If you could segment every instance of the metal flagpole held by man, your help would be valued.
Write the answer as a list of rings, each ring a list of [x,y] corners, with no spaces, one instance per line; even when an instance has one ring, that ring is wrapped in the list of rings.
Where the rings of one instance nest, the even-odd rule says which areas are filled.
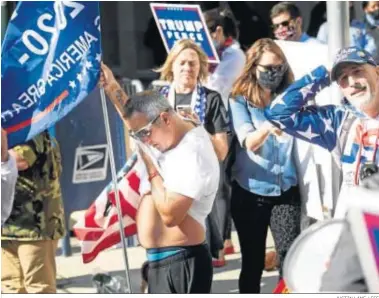
[[[104,119],[105,129],[107,142],[109,150],[109,156],[111,173],[112,177],[113,187],[115,194],[116,204],[119,224],[121,243],[122,243],[123,255],[125,266],[125,270],[127,290],[128,294],[132,293],[130,280],[128,259],[125,239],[124,230],[123,219],[119,194],[117,182],[117,177],[115,164],[113,150],[111,134],[108,114],[105,93],[104,88],[100,88],[100,92]]]

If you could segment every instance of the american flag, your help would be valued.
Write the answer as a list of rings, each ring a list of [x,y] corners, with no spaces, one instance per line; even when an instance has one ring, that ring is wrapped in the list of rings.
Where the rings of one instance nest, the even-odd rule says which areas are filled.
[[[348,112],[347,105],[343,106],[327,105],[325,106],[307,105],[308,101],[313,99],[322,89],[330,85],[330,81],[328,72],[324,66],[320,66],[292,84],[280,95],[273,100],[269,108],[265,108],[265,116],[285,132],[295,137],[322,147],[330,151],[335,150],[338,146],[340,128]]]
[[[88,263],[94,260],[100,252],[120,242],[121,240],[115,193],[111,182],[101,193],[86,211],[83,217],[77,222],[73,228],[75,234],[81,243],[81,250],[83,263]],[[118,174],[118,188],[119,192],[125,237],[133,236],[137,232],[135,220],[137,208],[141,197],[142,192],[148,185],[146,169],[144,163],[134,154]]]
[[[265,109],[265,114],[266,118],[290,135],[303,140],[322,147],[333,153],[334,157],[339,158],[338,163],[341,162],[344,173],[344,184],[357,185],[359,181],[358,174],[362,166],[367,162],[372,162],[379,166],[379,150],[376,150],[379,139],[379,124],[378,120],[369,117],[355,107],[345,98],[342,100],[341,105],[327,105],[323,106],[307,105],[308,100],[313,99],[317,93],[330,84],[329,74],[327,70],[324,66],[320,66],[307,75],[290,85],[283,93],[273,100],[269,107]],[[348,178],[351,175],[352,179]]]

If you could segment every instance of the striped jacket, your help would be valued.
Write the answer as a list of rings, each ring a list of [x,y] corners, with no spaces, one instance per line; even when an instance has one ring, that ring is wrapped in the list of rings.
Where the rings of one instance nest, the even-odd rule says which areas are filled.
[[[330,80],[328,72],[324,66],[320,66],[294,83],[275,99],[265,111],[266,117],[290,135],[320,146],[330,151],[340,163],[343,173],[343,182],[339,198],[348,194],[349,188],[359,184],[359,177],[362,169],[367,163],[379,165],[379,153],[378,149],[379,143],[379,117],[372,119],[356,109],[344,98],[341,106],[331,105],[320,106],[312,105],[307,105],[308,100],[313,99],[317,93],[330,84]],[[343,215],[345,208],[337,204],[336,216]]]

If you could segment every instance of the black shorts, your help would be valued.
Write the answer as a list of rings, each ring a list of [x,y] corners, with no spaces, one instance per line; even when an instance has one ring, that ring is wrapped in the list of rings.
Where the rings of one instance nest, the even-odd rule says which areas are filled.
[[[210,293],[211,291],[213,272],[212,261],[208,246],[205,244],[199,244],[201,245],[166,248],[162,248],[165,250],[170,249],[180,249],[179,253],[157,261],[149,261],[148,280],[148,293],[177,293],[181,294],[192,293]]]

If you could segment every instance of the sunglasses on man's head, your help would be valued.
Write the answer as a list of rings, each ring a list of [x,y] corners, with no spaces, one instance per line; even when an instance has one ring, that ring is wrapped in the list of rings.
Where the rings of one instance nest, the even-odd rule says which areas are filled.
[[[289,26],[292,19],[288,19],[290,20],[287,20],[277,24],[272,24],[272,26],[273,30],[277,30],[280,26],[287,27]]]
[[[129,135],[134,139],[143,141],[142,140],[145,138],[151,136],[152,128],[153,124],[159,119],[160,115],[160,114],[157,116],[145,126],[140,129],[136,132],[129,130]]]

